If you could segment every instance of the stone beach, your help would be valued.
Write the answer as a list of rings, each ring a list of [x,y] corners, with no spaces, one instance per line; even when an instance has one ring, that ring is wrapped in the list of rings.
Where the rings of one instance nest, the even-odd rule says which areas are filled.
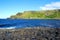
[[[29,28],[17,29],[0,29],[0,40],[60,40],[60,28],[53,28],[43,27],[39,27],[37,28]]]

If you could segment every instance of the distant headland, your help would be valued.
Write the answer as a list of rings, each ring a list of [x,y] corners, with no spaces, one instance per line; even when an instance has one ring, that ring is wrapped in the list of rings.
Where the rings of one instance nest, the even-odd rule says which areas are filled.
[[[10,19],[60,19],[60,9],[56,9],[54,10],[47,10],[35,11],[25,11],[21,13],[22,12],[18,12],[16,15],[12,15],[11,14]]]

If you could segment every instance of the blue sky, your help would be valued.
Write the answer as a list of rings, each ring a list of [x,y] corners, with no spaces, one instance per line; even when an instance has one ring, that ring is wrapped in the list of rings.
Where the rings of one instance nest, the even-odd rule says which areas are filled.
[[[55,8],[60,9],[60,0],[0,0],[0,18],[6,18],[12,15],[14,15],[19,12],[27,11],[32,10],[45,10],[48,9],[46,10],[51,9],[57,9]]]

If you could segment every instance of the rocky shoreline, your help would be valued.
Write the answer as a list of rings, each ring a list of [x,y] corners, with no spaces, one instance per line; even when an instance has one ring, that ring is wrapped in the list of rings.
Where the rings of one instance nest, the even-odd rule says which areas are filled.
[[[29,28],[17,29],[0,29],[0,40],[60,40],[60,28],[53,28],[43,27],[39,27],[37,28]]]

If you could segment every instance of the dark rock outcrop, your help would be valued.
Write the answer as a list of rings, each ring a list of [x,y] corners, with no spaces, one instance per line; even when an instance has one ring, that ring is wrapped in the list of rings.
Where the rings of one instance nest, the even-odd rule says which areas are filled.
[[[40,27],[42,28],[31,28],[19,29],[0,29],[0,40],[60,40],[60,28],[44,28]]]

